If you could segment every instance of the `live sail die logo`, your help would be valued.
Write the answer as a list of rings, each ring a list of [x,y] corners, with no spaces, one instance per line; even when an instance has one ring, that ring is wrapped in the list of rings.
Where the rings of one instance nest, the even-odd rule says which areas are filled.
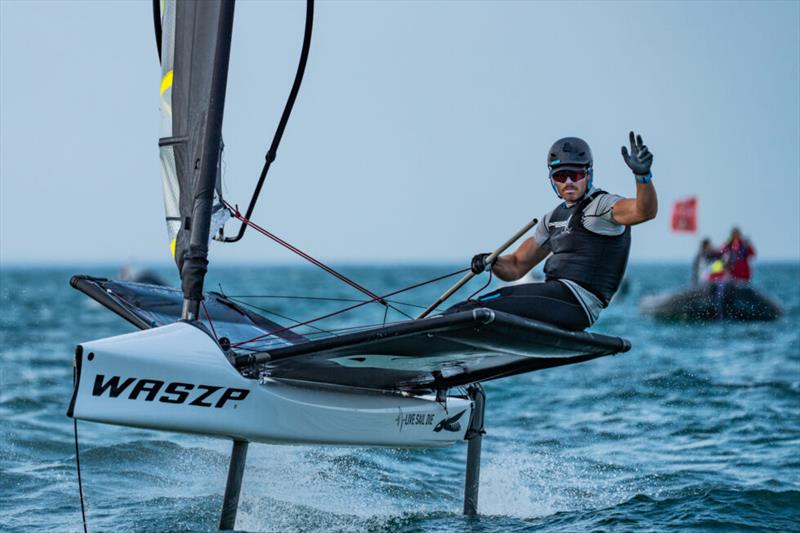
[[[405,426],[432,426],[436,414],[428,413],[403,413],[401,408],[395,420],[399,432],[402,431]]]
[[[432,426],[436,415],[431,413],[404,413],[399,408],[399,413],[395,419],[398,431],[402,431],[405,426]],[[464,410],[451,417],[442,419],[433,430],[435,432],[440,432],[443,430],[452,432],[456,432],[460,430],[461,426],[458,420],[463,416],[466,411]]]

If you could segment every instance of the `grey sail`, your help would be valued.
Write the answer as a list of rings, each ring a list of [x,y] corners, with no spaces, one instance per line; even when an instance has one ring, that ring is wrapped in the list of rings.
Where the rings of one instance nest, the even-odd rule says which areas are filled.
[[[223,144],[221,136],[234,6],[234,0],[165,0],[158,4],[160,19],[156,33],[160,30],[161,82],[161,135],[159,142],[166,216],[170,249],[180,272],[185,301],[199,302],[202,297],[202,287],[207,265],[209,238],[220,231],[228,212],[222,207],[220,165]]]

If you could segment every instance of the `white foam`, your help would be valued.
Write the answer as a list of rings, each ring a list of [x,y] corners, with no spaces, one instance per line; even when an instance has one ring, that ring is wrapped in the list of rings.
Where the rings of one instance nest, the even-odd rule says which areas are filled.
[[[525,518],[548,516],[559,512],[609,507],[627,500],[638,492],[622,477],[628,477],[615,469],[588,463],[576,457],[537,452],[531,453],[508,451],[485,461],[481,474],[481,482],[479,498],[479,513],[483,515],[498,515]]]
[[[364,522],[362,527],[366,529],[367,521],[374,527],[375,523],[402,514],[402,501],[398,501],[380,490],[376,480],[365,478],[364,466],[359,457],[365,450],[336,448],[315,448],[296,446],[250,446],[247,471],[243,486],[237,528],[248,530],[288,530],[307,529],[312,522],[315,529],[358,529],[358,522]]]

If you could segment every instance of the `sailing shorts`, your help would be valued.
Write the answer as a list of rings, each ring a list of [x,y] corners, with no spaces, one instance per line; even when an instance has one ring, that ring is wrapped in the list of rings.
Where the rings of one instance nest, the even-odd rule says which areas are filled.
[[[570,289],[560,281],[550,281],[506,286],[483,295],[476,299],[458,303],[447,309],[444,314],[480,308],[488,308],[548,323],[564,329],[575,331],[585,330],[590,324],[588,316]]]

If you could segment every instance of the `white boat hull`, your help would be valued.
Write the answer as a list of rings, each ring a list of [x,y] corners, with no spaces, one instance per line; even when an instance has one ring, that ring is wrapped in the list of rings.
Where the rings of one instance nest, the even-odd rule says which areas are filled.
[[[76,353],[76,385],[68,415],[83,420],[141,428],[199,434],[254,442],[296,444],[317,444],[400,447],[443,447],[464,439],[474,406],[469,399],[450,397],[439,403],[434,396],[414,396],[389,392],[246,378],[232,366],[214,340],[196,326],[179,323],[81,344]]]

